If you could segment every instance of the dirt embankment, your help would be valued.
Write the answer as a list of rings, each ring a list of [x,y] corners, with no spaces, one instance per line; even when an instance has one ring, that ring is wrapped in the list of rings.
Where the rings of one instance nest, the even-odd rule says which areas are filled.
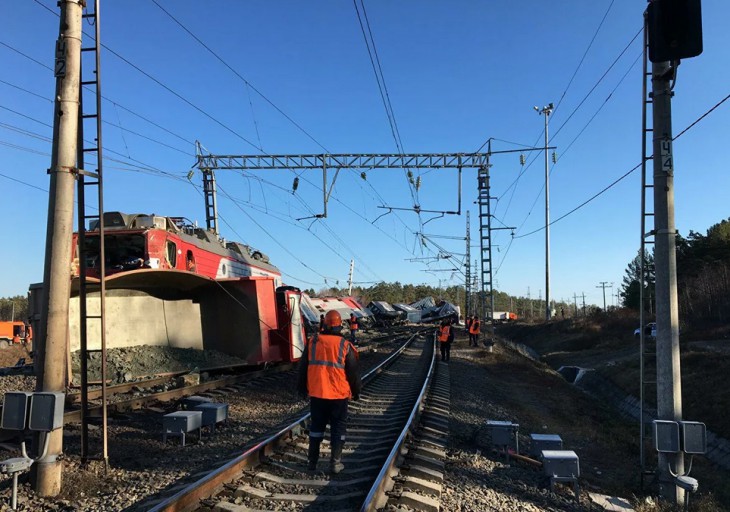
[[[626,392],[635,396],[639,396],[639,342],[633,337],[634,319],[605,317],[580,321],[564,320],[534,325],[518,323],[497,327],[497,334],[512,341],[527,345],[541,355],[541,360],[556,370],[561,366],[577,366],[594,369],[617,384]],[[730,341],[723,339],[708,341],[693,340],[687,332],[680,336],[683,418],[704,422],[711,432],[730,440],[730,423],[727,419],[727,412],[730,408],[730,388],[727,384],[727,376],[730,372]],[[718,485],[715,492],[730,504],[730,475],[725,474],[726,483]],[[647,397],[650,406],[655,403],[655,396]],[[653,344],[647,343],[647,350],[653,350]]]

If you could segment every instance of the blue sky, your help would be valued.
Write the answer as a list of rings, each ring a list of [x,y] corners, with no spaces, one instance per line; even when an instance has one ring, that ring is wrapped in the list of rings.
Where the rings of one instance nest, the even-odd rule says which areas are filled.
[[[106,209],[185,217],[205,223],[200,174],[185,178],[194,161],[195,139],[215,154],[261,154],[330,153],[397,152],[353,3],[344,1],[223,1],[202,3],[189,0],[158,2],[264,96],[256,93],[182,29],[151,0],[102,2],[102,43],[201,110],[197,110],[107,50],[103,54],[104,131],[105,175]],[[560,103],[550,121],[551,145],[557,145],[558,163],[551,168],[551,219],[558,219],[639,163],[641,134],[641,35],[630,43],[641,27],[644,2],[638,0],[480,1],[364,1],[405,152],[474,152],[490,136],[496,152],[541,143],[543,120],[532,107]],[[295,196],[291,192],[294,172],[283,170],[246,173],[220,170],[218,177],[222,236],[258,247],[282,270],[288,283],[308,288],[346,282],[350,258],[355,258],[355,280],[455,284],[463,279],[459,273],[423,271],[454,267],[448,260],[429,264],[405,261],[435,254],[440,246],[462,258],[465,242],[433,237],[423,248],[415,235],[420,229],[417,214],[405,211],[383,216],[379,205],[410,207],[414,203],[401,170],[369,170],[366,183],[354,172],[341,172],[334,187],[326,221],[295,221],[321,211],[321,173],[306,170]],[[4,2],[0,9],[6,28],[0,38],[0,182],[5,200],[0,203],[5,229],[0,296],[25,293],[29,284],[42,279],[50,145],[54,80],[51,70],[58,24],[55,1]],[[586,206],[551,226],[552,298],[572,301],[573,294],[585,292],[587,302],[601,304],[600,281],[619,283],[639,244],[640,178],[638,170]],[[544,295],[544,232],[536,231],[544,225],[543,156],[524,170],[517,154],[493,155],[491,167],[494,226],[516,226],[514,240],[508,230],[493,233],[496,288],[517,295]],[[730,187],[722,146],[730,130],[728,101],[675,142],[676,223],[681,234],[705,229],[729,216],[725,194]],[[704,54],[681,63],[673,103],[675,135],[730,93],[728,63],[730,4],[722,0],[703,1]],[[419,202],[423,209],[452,210],[457,205],[456,172],[438,170],[423,173]],[[476,170],[464,172],[462,211],[471,210],[474,260],[478,255]],[[461,237],[465,234],[465,215],[432,219],[422,230],[428,234]],[[305,131],[276,111],[270,101]],[[421,223],[435,216],[422,213]],[[581,67],[577,67],[595,35]]]

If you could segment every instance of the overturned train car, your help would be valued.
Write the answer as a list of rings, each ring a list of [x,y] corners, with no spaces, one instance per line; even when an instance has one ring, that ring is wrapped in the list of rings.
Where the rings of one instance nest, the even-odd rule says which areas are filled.
[[[298,360],[304,348],[305,340],[300,304],[301,294],[297,288],[282,286],[281,273],[264,254],[245,245],[220,239],[209,231],[196,227],[182,219],[139,214],[129,215],[109,211],[104,214],[105,228],[106,295],[105,304],[106,337],[108,349],[145,345],[218,351],[241,358],[252,364]],[[88,298],[88,350],[100,349],[99,322],[92,317],[99,315],[99,241],[99,233],[93,223],[87,233],[86,277]],[[80,349],[79,279],[78,240],[74,234],[72,281],[72,291],[70,301],[68,350],[72,352]],[[42,285],[32,285],[31,290],[31,305],[33,322],[39,322],[42,299]]]

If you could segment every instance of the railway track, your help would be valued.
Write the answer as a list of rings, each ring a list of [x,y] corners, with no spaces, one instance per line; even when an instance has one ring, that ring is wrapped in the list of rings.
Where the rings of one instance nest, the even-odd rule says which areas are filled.
[[[305,469],[308,442],[306,427],[309,414],[304,415],[219,468],[151,508],[155,512],[171,511],[238,512],[265,510],[371,510],[383,506],[390,499],[418,510],[438,510],[443,451],[448,424],[448,375],[444,376],[445,365],[437,365],[432,336],[416,333],[397,351],[381,364],[364,376],[364,387],[359,402],[351,402],[346,445],[343,453],[344,471],[337,475],[325,474],[325,460],[320,471],[310,472]],[[329,444],[327,440],[322,445],[323,460],[329,457]],[[426,406],[427,397],[433,405]]]

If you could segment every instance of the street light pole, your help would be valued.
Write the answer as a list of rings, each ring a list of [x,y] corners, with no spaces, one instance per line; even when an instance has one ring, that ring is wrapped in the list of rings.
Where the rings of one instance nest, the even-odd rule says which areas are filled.
[[[549,139],[548,134],[548,121],[549,115],[553,112],[554,108],[553,102],[548,104],[541,109],[535,105],[534,109],[540,115],[544,115],[545,160],[545,239],[546,281],[546,302],[545,317],[548,322],[551,318],[550,295],[550,234],[549,211],[549,167],[548,144]]]

